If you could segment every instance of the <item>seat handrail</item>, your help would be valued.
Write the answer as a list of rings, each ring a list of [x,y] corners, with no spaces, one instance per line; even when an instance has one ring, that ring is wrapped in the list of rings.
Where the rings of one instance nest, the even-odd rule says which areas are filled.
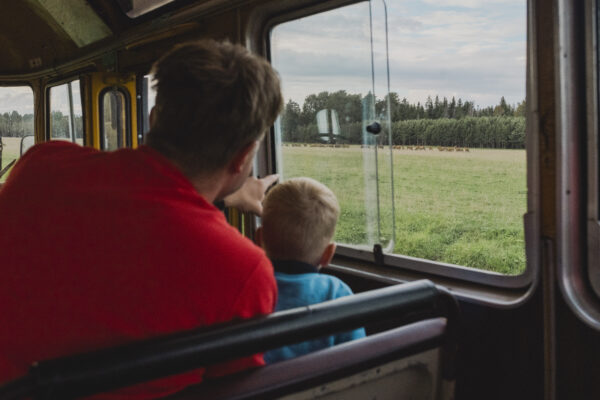
[[[34,363],[27,376],[16,381],[0,386],[0,399],[14,399],[26,397],[43,398],[73,398],[108,391],[222,362],[249,356],[286,345],[353,329],[388,318],[417,315],[422,319],[434,317],[446,317],[448,331],[444,358],[455,359],[459,310],[456,300],[446,289],[438,287],[427,279],[365,292],[305,307],[301,307],[251,319],[226,323],[141,341],[106,349]],[[445,377],[454,374],[454,361],[442,366]]]

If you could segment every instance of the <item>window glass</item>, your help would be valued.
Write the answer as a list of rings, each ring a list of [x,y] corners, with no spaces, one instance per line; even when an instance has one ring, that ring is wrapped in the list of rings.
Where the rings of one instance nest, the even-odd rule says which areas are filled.
[[[24,139],[28,144],[34,136],[34,112],[33,93],[31,87],[0,87],[0,171],[2,171],[2,176],[0,176],[0,183],[5,181],[15,160],[19,158],[21,154],[21,143]]]
[[[83,126],[82,109],[79,80],[75,80],[64,84],[50,88],[50,140],[62,140],[71,141],[83,145],[84,141]]]
[[[131,18],[136,18],[174,1],[175,0],[131,0],[127,2],[120,1],[119,4],[125,13]]]
[[[390,91],[375,92],[375,114],[390,113],[393,151],[393,175],[379,174],[378,180],[393,179],[395,211],[395,243],[390,253],[514,275],[525,271],[525,258],[523,216],[526,211],[525,103],[526,23],[526,1],[508,0],[504,2],[396,1],[387,1],[387,36],[380,31],[370,34],[374,26],[386,27],[385,16],[377,15],[375,24],[370,24],[367,17],[376,1],[357,4],[277,25],[271,32],[271,55],[273,64],[281,76],[285,102],[284,111],[276,128],[279,142],[278,170],[284,177],[311,176],[332,188],[338,197],[342,209],[335,240],[341,243],[364,244],[367,231],[360,218],[361,210],[374,189],[362,182],[364,118],[361,102],[370,96],[370,71],[379,71],[386,59],[381,50],[389,46]],[[326,146],[321,127],[327,124],[330,133],[345,138],[341,146]]]
[[[142,117],[143,119],[142,124],[143,139],[150,129],[150,123],[149,119],[150,113],[155,104],[156,95],[156,91],[154,89],[154,84],[153,79],[151,75],[147,75],[143,77],[142,94],[142,111],[143,113]]]
[[[128,103],[125,93],[117,89],[110,89],[101,95],[101,105],[102,109],[101,118],[101,149],[109,151],[118,149],[128,145],[127,140],[128,133],[127,124],[127,109]]]
[[[372,249],[375,244],[393,251],[393,210],[391,192],[391,163],[386,110],[377,107],[377,96],[385,97],[387,88],[387,76],[373,65],[385,65],[385,48],[381,48],[382,40],[373,43],[372,38],[381,39],[381,35],[376,35],[378,26],[371,24],[371,13],[381,9],[369,3],[363,3],[354,6],[293,22],[292,35],[313,25],[324,27],[332,20],[352,20],[357,31],[340,29],[333,23],[327,31],[330,37],[323,43],[346,47],[352,45],[352,49],[332,57],[322,54],[323,58],[314,66],[308,67],[320,72],[328,64],[335,71],[334,64],[344,63],[355,75],[350,79],[320,79],[316,85],[305,86],[305,82],[287,81],[286,66],[288,54],[288,32],[283,25],[272,32],[273,60],[275,67],[281,66],[283,89],[286,96],[285,111],[276,127],[276,133],[281,145],[278,170],[286,178],[297,176],[311,176],[330,187],[336,194],[342,206],[342,217],[338,224],[336,240],[341,243]],[[305,101],[301,104],[294,92],[300,92]],[[375,56],[374,49],[380,50]]]

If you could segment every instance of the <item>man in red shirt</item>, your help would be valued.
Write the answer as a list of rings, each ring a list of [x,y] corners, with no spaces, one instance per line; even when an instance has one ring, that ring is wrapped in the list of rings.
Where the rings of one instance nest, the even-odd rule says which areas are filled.
[[[227,224],[223,214],[212,203],[236,191],[248,177],[260,139],[281,110],[282,102],[278,77],[267,62],[248,53],[242,46],[206,41],[183,44],[162,57],[154,66],[157,94],[147,146],[108,153],[63,142],[50,142],[33,147],[19,160],[0,192],[0,359],[0,383],[24,376],[32,362],[102,348],[210,324],[272,312],[277,298],[272,266],[262,251]],[[152,398],[164,396],[201,381],[204,376],[216,376],[263,364],[261,354],[240,360],[142,384],[105,395],[101,398]]]

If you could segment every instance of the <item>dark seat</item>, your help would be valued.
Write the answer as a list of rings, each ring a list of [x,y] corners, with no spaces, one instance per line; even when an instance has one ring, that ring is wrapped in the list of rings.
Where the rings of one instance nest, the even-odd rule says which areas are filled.
[[[361,397],[360,393],[368,392],[368,398],[391,398],[432,399],[437,398],[438,385],[434,384],[440,380],[440,347],[444,342],[446,330],[446,318],[436,318],[422,321],[313,353],[239,374],[203,383],[170,397],[171,400],[212,399],[267,399],[276,398],[294,393],[316,392],[321,396],[333,396],[340,398]],[[398,390],[394,390],[394,383]]]

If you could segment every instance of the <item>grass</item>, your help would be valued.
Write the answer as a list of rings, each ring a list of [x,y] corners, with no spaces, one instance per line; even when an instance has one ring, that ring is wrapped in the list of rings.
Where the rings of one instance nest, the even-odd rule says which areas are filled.
[[[514,275],[523,272],[525,267],[523,216],[526,210],[525,150],[489,150],[473,149],[469,152],[441,152],[437,150],[394,150],[395,253]],[[339,243],[360,244],[373,243],[379,233],[376,228],[376,202],[374,198],[365,198],[365,193],[375,193],[374,162],[372,155],[373,149],[291,147],[283,146],[283,177],[310,176],[329,186],[337,195],[342,210],[335,238]],[[380,196],[381,232],[381,242],[385,243],[391,236],[392,226],[389,151],[378,150],[379,180],[386,183],[379,186]],[[365,169],[365,158],[371,167]]]

